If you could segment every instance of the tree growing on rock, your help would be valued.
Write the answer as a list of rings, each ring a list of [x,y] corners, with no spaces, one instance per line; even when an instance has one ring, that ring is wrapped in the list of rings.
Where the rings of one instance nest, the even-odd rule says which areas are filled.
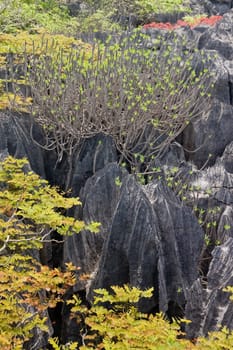
[[[61,51],[54,58],[47,55],[38,56],[25,54],[25,68],[26,80],[31,89],[33,102],[30,111],[34,118],[43,128],[47,136],[47,144],[42,145],[49,149],[56,148],[60,160],[64,153],[71,155],[84,139],[89,138],[98,133],[103,133],[112,137],[123,159],[130,163],[132,167],[138,171],[141,163],[150,164],[151,159],[158,155],[179,135],[192,119],[204,112],[209,108],[210,93],[212,81],[210,71],[210,59],[202,52],[190,46],[185,37],[179,37],[175,32],[159,34],[152,43],[148,36],[137,32],[127,36],[115,44],[94,44],[91,52],[76,48],[68,54]]]
[[[58,209],[67,209],[75,205],[81,204],[77,198],[66,198],[58,193],[57,189],[50,187],[46,181],[41,179],[35,174],[25,169],[27,163],[25,159],[17,160],[11,157],[0,163],[0,347],[4,350],[19,350],[24,348],[24,344],[32,338],[36,329],[45,332],[45,338],[48,330],[48,317],[47,310],[56,306],[58,302],[62,301],[62,296],[68,288],[75,283],[75,267],[68,263],[66,272],[55,268],[53,269],[41,264],[37,250],[42,249],[44,242],[51,242],[51,231],[55,230],[64,236],[79,232],[85,228],[94,232],[98,231],[98,223],[87,224],[74,218],[62,215]]]

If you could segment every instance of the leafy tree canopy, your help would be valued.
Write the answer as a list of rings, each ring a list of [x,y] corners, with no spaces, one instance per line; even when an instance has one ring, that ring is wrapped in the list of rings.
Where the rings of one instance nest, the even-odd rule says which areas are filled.
[[[97,232],[100,224],[94,223],[86,224],[82,221],[61,214],[59,209],[67,209],[81,204],[78,198],[66,198],[55,188],[50,187],[46,181],[27,169],[27,163],[25,159],[17,160],[9,156],[0,165],[0,292],[0,348],[4,350],[18,350],[23,349],[23,344],[33,336],[33,329],[40,328],[42,332],[48,330],[46,309],[56,306],[57,302],[61,300],[63,295],[67,288],[75,283],[74,273],[76,269],[72,264],[67,264],[67,271],[63,272],[58,269],[51,269],[47,266],[40,265],[37,250],[42,248],[44,242],[51,241],[50,233],[54,230],[65,236],[86,229]]]

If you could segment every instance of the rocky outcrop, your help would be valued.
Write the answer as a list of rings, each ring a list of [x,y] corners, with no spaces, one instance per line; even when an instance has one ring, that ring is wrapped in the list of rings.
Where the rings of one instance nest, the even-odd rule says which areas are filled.
[[[43,178],[48,180],[52,184],[58,185],[63,188],[65,187],[68,166],[66,157],[60,162],[58,162],[58,158],[56,154],[56,150],[46,150],[46,138],[41,127],[32,120],[34,119],[25,113],[18,113],[10,111],[0,111],[0,152],[6,156],[9,155],[19,158],[27,158],[30,164],[31,169]]]
[[[233,304],[229,302],[229,293],[224,292],[223,289],[228,286],[232,286],[233,280],[233,269],[232,271],[233,263],[233,256],[232,252],[233,244],[233,238],[228,238],[226,242],[222,245],[214,249],[212,253],[213,259],[210,265],[209,271],[207,277],[207,287],[205,291],[205,296],[203,305],[204,307],[204,315],[199,333],[206,335],[209,331],[218,329],[219,325],[226,326],[231,329],[233,328]]]
[[[163,177],[166,181],[166,174],[171,174],[172,169],[176,169],[173,180],[169,183],[172,187],[174,192],[178,194],[181,189],[181,197],[185,198],[185,202],[192,208],[197,208],[196,214],[205,233],[205,240],[198,265],[199,267],[199,276],[189,289],[186,300],[185,311],[185,317],[193,322],[186,326],[186,332],[188,337],[195,338],[200,335],[207,335],[209,330],[216,330],[220,324],[224,325],[232,329],[232,304],[229,299],[229,294],[224,292],[223,288],[232,284],[232,273],[231,268],[233,256],[232,251],[233,225],[233,143],[231,142],[225,149],[223,155],[217,158],[214,165],[203,170],[199,170],[192,164],[184,162],[182,152],[176,152],[181,149],[177,144],[171,145],[157,164],[160,168],[159,175],[155,173],[155,179]]]
[[[33,142],[30,133],[32,131],[33,137],[37,142],[43,142],[43,135],[39,127],[32,126],[32,130],[31,129],[31,118],[27,115],[22,115],[4,112],[0,112],[0,151],[13,156],[17,158],[21,158],[26,157],[29,161],[31,168],[38,174],[42,177],[46,179],[45,162],[45,155],[42,149],[37,144]]]
[[[225,148],[232,140],[233,110],[233,67],[232,63],[233,57],[233,9],[223,16],[223,19],[217,23],[214,27],[207,28],[199,37],[198,42],[198,47],[207,51],[213,59],[213,69],[216,79],[216,84],[213,96],[212,104],[208,113],[202,115],[191,123],[184,133],[182,143],[186,151],[186,159],[193,162],[200,168],[204,165],[213,165],[217,157],[222,155]]]
[[[83,168],[84,176],[78,175],[73,183],[75,192],[76,185],[83,203],[83,209],[76,213],[86,220],[99,220],[102,224],[101,232],[97,237],[87,232],[68,240],[64,246],[64,261],[73,261],[80,266],[82,273],[90,273],[90,280],[77,283],[75,291],[87,293],[87,298],[91,302],[94,288],[106,288],[114,284],[130,283],[141,288],[147,288],[153,286],[155,290],[153,298],[149,301],[140,305],[142,310],[150,312],[161,310],[170,317],[184,316],[193,322],[186,327],[187,337],[194,338],[215,329],[220,321],[232,329],[232,308],[228,294],[222,291],[222,287],[232,283],[232,274],[233,200],[232,196],[233,184],[233,140],[232,136],[233,118],[232,93],[232,19],[233,11],[229,11],[218,24],[209,28],[205,26],[194,30],[184,29],[190,40],[194,40],[199,49],[205,49],[213,58],[213,62],[216,85],[210,109],[207,113],[194,120],[186,129],[176,142],[172,143],[162,155],[154,161],[153,167],[161,170],[153,175],[153,181],[145,186],[137,182],[133,176],[122,170],[115,164],[107,164],[116,159],[111,145],[110,153],[106,153],[106,162],[100,161],[101,165],[96,173],[91,170],[93,166],[93,155],[89,154],[87,163]],[[168,188],[167,175],[172,168],[177,169],[171,184],[172,189]],[[203,214],[201,218],[197,211],[198,222],[193,210],[196,206]],[[216,2],[216,6],[221,6],[221,14],[225,11],[222,7],[230,5]],[[81,164],[78,160],[76,174],[80,174]],[[180,195],[179,184],[184,185],[185,191]],[[83,178],[81,192],[77,180]],[[151,30],[150,35],[158,35]],[[184,203],[179,198],[186,198]],[[65,335],[69,340],[69,332]]]
[[[200,280],[195,281],[190,291],[190,297],[186,306],[186,317],[193,321],[186,328],[187,333],[191,338],[195,338],[200,335],[206,336],[209,331],[213,331],[219,329],[220,325],[225,326],[231,329],[233,328],[233,306],[232,302],[229,302],[229,293],[224,292],[224,288],[228,286],[232,286],[233,280],[233,273],[232,269],[233,263],[233,240],[230,236],[222,246],[216,246],[212,253],[213,258],[209,268],[209,270],[205,287],[200,283]]]
[[[192,120],[188,127],[184,131],[178,140],[184,148],[186,160],[193,163],[200,169],[204,166],[210,166],[214,164],[217,157],[221,156],[225,148],[232,140],[233,110],[233,67],[232,63],[233,57],[233,9],[224,14],[222,19],[213,26],[203,25],[196,26],[192,30],[188,27],[180,28],[176,30],[178,36],[183,36],[187,38],[186,46],[190,46],[189,50],[195,47],[206,52],[211,59],[211,71],[213,75],[215,87],[212,93],[212,99],[209,109],[204,113]],[[145,33],[149,36],[148,43],[149,47],[153,48],[156,38],[160,35],[164,36],[165,40],[169,40],[169,34],[156,28],[146,28]]]
[[[179,176],[183,175],[186,182],[189,173],[189,183],[192,188],[188,202],[206,211],[218,208],[214,215],[206,219],[215,221],[219,224],[212,231],[212,239],[221,244],[213,250],[214,242],[205,248],[204,235],[208,222],[201,228],[191,208],[183,204],[163,181],[155,178],[154,182],[144,186],[137,182],[133,176],[128,174],[115,163],[108,164],[89,179],[80,194],[84,207],[78,214],[87,221],[96,220],[103,222],[99,236],[86,232],[68,239],[64,246],[65,261],[72,261],[81,267],[81,273],[90,274],[90,280],[77,282],[75,292],[86,290],[88,300],[92,300],[93,288],[106,288],[115,284],[129,283],[143,289],[153,286],[155,290],[153,298],[149,301],[143,302],[140,306],[143,311],[152,312],[161,310],[171,317],[184,316],[193,321],[186,329],[188,337],[194,338],[201,334],[207,334],[208,330],[214,330],[221,318],[225,326],[232,327],[231,306],[228,294],[222,291],[222,287],[232,284],[231,270],[233,226],[233,181],[231,163],[233,147],[231,143],[226,149],[222,157],[218,158],[214,166],[201,171],[194,168],[191,173],[184,160],[178,144],[174,144],[160,160],[160,167],[166,169],[179,165],[181,170]],[[205,249],[208,249],[207,277],[197,269],[204,264],[200,259],[206,259]],[[68,328],[75,330],[70,323]],[[66,336],[69,340],[69,331]]]
[[[79,194],[81,188],[85,186],[86,181],[97,171],[103,168],[107,164],[113,162],[117,162],[118,156],[116,148],[112,138],[108,136],[102,134],[98,134],[92,138],[85,141],[81,146],[81,149],[77,153],[76,157],[74,161],[75,166],[72,175],[72,180],[71,187],[73,191],[74,196]]]
[[[101,222],[101,229],[99,235],[86,232],[68,238],[60,250],[52,258],[62,265],[69,261],[80,267],[80,272],[77,276],[77,282],[72,292],[80,294],[85,302],[91,302],[94,288],[107,288],[114,284],[129,283],[143,289],[154,287],[153,299],[140,303],[141,310],[148,312],[162,311],[170,317],[184,316],[193,322],[186,327],[188,337],[194,338],[217,328],[219,322],[233,329],[232,305],[229,301],[229,295],[221,290],[228,285],[232,285],[233,241],[233,67],[233,18],[232,1],[202,1],[203,10],[212,14],[224,14],[223,19],[213,27],[204,26],[196,29],[182,29],[189,39],[194,41],[197,47],[206,51],[213,57],[213,71],[216,78],[216,84],[210,110],[196,119],[186,128],[181,136],[175,141],[155,160],[150,170],[156,169],[147,185],[143,185],[132,175],[118,165],[118,154],[112,138],[100,134],[83,142],[75,153],[71,179],[72,195],[79,195],[83,205],[75,210],[74,215],[88,222],[93,220]],[[3,157],[8,154],[18,157],[27,157],[33,170],[52,183],[64,185],[68,166],[66,159],[58,164],[54,152],[47,152],[31,140],[31,123],[27,116],[0,112],[0,149]],[[75,338],[78,330],[69,320],[69,310],[64,308],[61,323],[64,342]],[[43,144],[43,133],[38,126],[33,125],[32,131],[34,140]],[[172,170],[173,179],[169,184],[167,175]],[[80,279],[82,274],[88,275],[89,279]],[[149,33],[153,39],[155,33],[152,29]],[[195,207],[199,208],[195,215]]]
[[[233,237],[233,173],[232,169],[233,151],[233,145],[231,142],[226,148],[221,158],[218,158],[214,166],[201,171],[195,170],[189,177],[189,184],[192,189],[190,193],[190,200],[200,209],[202,209],[204,214],[202,218],[203,226],[207,239],[206,246],[201,255],[199,264],[201,273],[199,278],[194,282],[191,288],[185,309],[185,316],[193,322],[186,326],[187,335],[193,339],[200,335],[207,335],[208,331],[218,329],[219,325],[223,325],[233,329],[232,304],[229,300],[229,294],[223,291],[224,288],[232,284],[232,263],[233,255],[232,251]]]
[[[115,284],[129,283],[143,289],[151,287],[155,287],[154,298],[143,307],[148,311],[153,310],[162,310],[173,317],[178,309],[181,314],[188,295],[188,291],[198,275],[197,266],[203,243],[203,232],[190,208],[183,205],[179,199],[162,182],[143,186],[138,183],[132,175],[128,175],[115,164],[109,164],[103,169],[96,173],[86,184],[80,196],[83,202],[82,216],[85,221],[98,220],[102,223],[101,233],[97,235],[86,233],[69,238],[65,244],[64,251],[65,261],[70,260],[82,267],[81,273],[88,273],[93,272],[87,284],[90,299],[94,288],[106,288]],[[84,286],[77,283],[77,290]]]
[[[201,1],[191,0],[190,3],[190,8],[191,6],[193,12],[197,14],[202,14],[206,13],[208,16],[215,15],[222,15],[230,10],[233,6],[232,0],[223,0],[225,1],[219,0],[207,0]]]
[[[81,267],[80,274],[94,274],[95,270],[100,258],[104,242],[108,238],[112,218],[120,196],[120,187],[116,185],[117,181],[121,182],[126,175],[126,172],[124,171],[114,163],[112,163],[96,173],[93,177],[89,178],[86,183],[80,194],[80,198],[82,202],[82,207],[77,209],[75,215],[85,220],[85,222],[96,221],[101,222],[101,231],[97,234],[93,234],[89,232],[83,232],[78,235],[68,237],[64,244],[63,256],[64,262],[72,261],[77,266]],[[86,282],[78,281],[74,290],[82,290],[85,286]]]

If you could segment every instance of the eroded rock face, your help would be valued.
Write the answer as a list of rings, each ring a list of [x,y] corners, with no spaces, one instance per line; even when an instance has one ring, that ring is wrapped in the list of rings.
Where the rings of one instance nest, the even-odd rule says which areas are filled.
[[[42,177],[46,179],[45,164],[45,155],[42,149],[33,142],[30,135],[31,125],[31,121],[29,116],[24,116],[12,113],[0,112],[0,151],[13,156],[17,158],[21,158],[26,157],[29,161],[31,168],[38,174]],[[39,127],[34,126],[32,129],[33,136],[37,142],[41,142],[43,139],[42,133]]]
[[[80,193],[84,206],[79,215],[86,220],[98,220],[103,223],[99,238],[88,233],[69,241],[64,247],[65,260],[72,260],[82,267],[83,271],[92,274],[88,282],[77,283],[76,291],[83,290],[87,295],[88,300],[92,300],[93,288],[107,288],[114,284],[130,283],[140,288],[155,287],[153,299],[139,306],[145,311],[156,311],[161,310],[171,316],[184,316],[193,321],[186,329],[188,337],[194,338],[216,328],[217,324],[222,320],[224,325],[232,328],[232,307],[227,294],[221,291],[221,286],[232,283],[231,279],[233,223],[233,200],[232,196],[233,182],[233,138],[232,134],[233,122],[232,89],[232,36],[233,12],[229,11],[215,27],[204,27],[192,31],[186,29],[189,38],[196,41],[199,48],[203,49],[213,56],[214,68],[217,78],[216,87],[209,112],[195,120],[184,132],[178,143],[173,143],[161,157],[155,161],[154,166],[161,168],[161,174],[155,174],[151,184],[144,186],[137,182],[133,176],[121,172],[117,165],[102,162],[101,170],[91,174]],[[178,191],[169,189],[164,181],[166,172],[173,167],[178,168],[178,177],[194,189],[187,196],[187,206],[177,197]],[[192,210],[196,204],[205,212],[204,223],[198,222]],[[210,242],[203,243],[203,237],[210,233],[210,226],[212,235]],[[117,187],[115,180],[117,176],[120,180]],[[151,29],[152,40],[154,34]]]
[[[81,145],[81,149],[77,153],[76,158],[74,162],[75,164],[74,170],[72,176],[72,180],[71,187],[73,191],[74,196],[79,194],[80,190],[85,184],[88,179],[97,171],[103,168],[106,164],[117,161],[118,157],[116,148],[112,138],[108,136],[102,134],[98,134],[92,138],[87,140]]]
[[[94,220],[102,223],[101,233],[97,235],[86,233],[69,238],[65,244],[64,249],[65,261],[71,260],[81,267],[81,273],[92,273],[92,278],[88,283],[88,294],[90,299],[94,288],[107,288],[111,285],[129,283],[143,289],[151,287],[155,288],[154,299],[142,306],[149,310],[161,310],[171,315],[173,308],[182,310],[185,304],[189,289],[198,276],[198,261],[203,243],[203,232],[190,208],[183,205],[179,199],[162,182],[143,186],[138,183],[132,175],[128,175],[115,164],[109,164],[88,180],[80,196],[83,202],[83,211],[81,217],[86,221]],[[85,287],[77,282],[77,289]]]
[[[233,255],[232,250],[233,228],[233,144],[231,141],[226,148],[222,156],[217,158],[214,165],[203,170],[199,170],[194,166],[186,162],[182,161],[182,157],[177,157],[177,163],[173,159],[174,152],[172,146],[160,161],[161,174],[175,167],[177,168],[173,183],[173,191],[178,192],[175,184],[180,180],[182,185],[187,184],[186,190],[182,193],[185,195],[187,204],[192,208],[199,208],[197,214],[200,223],[205,233],[205,244],[200,255],[199,265],[199,276],[188,290],[185,308],[185,317],[193,322],[186,326],[187,337],[195,338],[201,335],[207,335],[208,331],[217,329],[219,324],[223,324],[232,329],[232,304],[229,299],[229,295],[221,290],[225,287],[232,284],[232,263]],[[166,161],[171,158],[170,162]],[[162,217],[160,213],[158,217]]]
[[[101,223],[101,228],[99,234],[93,234],[89,232],[84,232],[67,238],[64,244],[63,257],[64,262],[72,261],[77,266],[81,267],[80,274],[94,274],[98,265],[104,242],[109,235],[111,223],[119,198],[121,191],[119,186],[115,185],[117,181],[121,182],[127,174],[115,163],[110,163],[105,169],[100,170],[87,181],[80,194],[80,198],[82,202],[82,207],[78,208],[75,214],[86,222],[97,221]],[[78,281],[74,290],[81,290],[85,288],[86,282]]]
[[[176,29],[177,36],[186,37],[187,41],[186,45],[191,47],[196,47],[200,50],[204,50],[211,59],[211,70],[213,74],[215,84],[210,107],[205,113],[202,112],[198,118],[194,118],[179,138],[179,141],[184,148],[186,160],[191,161],[200,169],[204,166],[210,166],[214,164],[217,157],[221,156],[225,148],[232,140],[233,110],[233,14],[233,9],[224,14],[222,19],[213,26],[203,25],[198,26],[191,29],[188,27]],[[161,31],[156,28],[149,28],[144,31],[149,36],[148,43],[149,47],[157,49],[154,39],[161,35],[165,36],[165,40],[169,40],[169,36],[165,31]]]
[[[204,317],[201,326],[201,333],[205,335],[211,330],[215,330],[219,325],[226,326],[231,329],[233,328],[233,304],[229,302],[229,294],[224,292],[223,289],[228,286],[232,286],[233,280],[233,238],[228,238],[226,242],[222,245],[214,249],[212,253],[213,259],[210,265],[209,271],[207,277],[207,286],[205,299],[203,304],[205,312],[204,313]]]
[[[231,329],[233,328],[233,306],[232,302],[229,302],[229,293],[224,292],[223,289],[228,286],[232,286],[233,280],[233,238],[231,237],[226,240],[226,242],[220,246],[215,247],[212,253],[213,258],[210,265],[205,287],[201,284],[200,280],[195,281],[190,291],[190,297],[186,306],[186,317],[192,321],[186,328],[187,335],[192,338],[202,335],[206,336],[209,331],[213,331],[218,329],[220,325],[225,326]]]
[[[233,241],[233,174],[232,170],[233,152],[233,145],[231,142],[226,148],[222,157],[217,159],[215,165],[202,171],[197,171],[192,174],[191,179],[191,185],[197,189],[193,191],[193,202],[205,211],[205,222],[204,226],[206,234],[210,236],[210,241],[200,258],[200,271],[203,265],[207,272],[201,274],[191,287],[185,310],[185,316],[193,322],[186,327],[187,336],[191,338],[195,338],[200,335],[206,335],[209,331],[218,329],[220,324],[232,329],[233,325],[232,308],[232,302],[230,302],[228,293],[223,292],[223,288],[232,285],[232,266],[233,252],[232,247]]]
[[[48,151],[43,145],[46,145],[46,138],[41,127],[33,121],[33,119],[30,115],[22,113],[17,113],[9,111],[0,111],[0,152],[4,152],[5,156],[10,155],[16,158],[27,158],[33,171],[43,178],[48,180],[53,185],[58,185],[62,188],[65,188],[68,168],[66,156],[61,162],[58,162],[58,157],[55,150]]]
[[[231,60],[233,56],[233,43],[232,45],[233,26],[232,22],[233,16],[233,9],[225,14],[222,19],[213,26],[209,27],[201,36],[198,44],[200,49],[203,48],[210,50],[216,50],[220,56],[225,58],[227,60]]]
[[[223,0],[225,1],[219,0],[207,0],[201,1],[191,0],[190,2],[192,10],[198,14],[203,14],[205,13],[210,16],[213,15],[222,15],[230,10],[233,6],[233,4],[231,0]]]
[[[62,264],[69,261],[80,267],[80,274],[90,274],[89,280],[78,280],[73,292],[81,293],[85,300],[91,302],[94,288],[107,288],[114,284],[129,283],[143,289],[153,287],[155,291],[152,299],[139,305],[143,311],[163,311],[169,316],[183,316],[193,321],[186,329],[188,337],[194,338],[216,328],[219,322],[233,329],[232,307],[228,294],[222,291],[222,287],[232,284],[233,248],[233,68],[233,22],[232,1],[205,1],[203,9],[211,14],[226,13],[223,19],[213,27],[205,27],[193,30],[185,29],[190,39],[196,41],[197,46],[213,55],[214,69],[217,81],[210,111],[192,122],[179,139],[168,147],[167,152],[155,160],[154,167],[161,167],[161,173],[177,166],[180,179],[194,188],[187,196],[188,202],[181,201],[175,188],[168,188],[165,175],[155,174],[151,183],[145,186],[141,184],[131,175],[117,165],[118,156],[113,140],[109,137],[98,135],[84,143],[75,156],[71,182],[73,195],[79,195],[83,205],[75,211],[75,216],[88,222],[92,220],[102,222],[100,233],[96,235],[85,232],[67,239],[58,257]],[[67,167],[65,163],[59,165],[54,169],[56,161],[54,154],[48,154],[33,142],[30,136],[30,124],[26,117],[15,115],[0,113],[0,150],[4,156],[10,154],[19,157],[27,157],[33,170],[43,177],[63,185]],[[204,245],[204,237],[208,227],[199,223],[192,210],[195,204],[205,211],[218,207],[219,209],[212,217],[212,239],[208,247]],[[70,323],[68,310],[64,310],[62,332],[64,341],[75,339],[78,330]],[[34,137],[39,143],[43,138],[40,129],[34,126],[33,131]],[[199,267],[203,268],[202,260],[207,257],[204,273]]]
[[[209,166],[214,164],[218,156],[221,156],[225,148],[232,140],[233,110],[233,62],[233,9],[223,16],[223,19],[217,23],[214,27],[207,28],[199,37],[198,42],[198,47],[207,51],[213,59],[214,66],[213,69],[216,75],[216,84],[211,107],[208,113],[192,121],[191,125],[184,131],[182,143],[186,151],[186,159],[195,163],[200,169],[204,164]]]
[[[215,14],[223,14],[229,11],[233,6],[232,0],[223,0],[225,1],[219,0],[209,0],[211,1],[207,1],[206,8],[207,9],[209,9],[209,12]]]

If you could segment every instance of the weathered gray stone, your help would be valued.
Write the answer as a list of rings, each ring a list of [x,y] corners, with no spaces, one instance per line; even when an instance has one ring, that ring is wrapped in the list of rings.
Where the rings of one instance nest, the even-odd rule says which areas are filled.
[[[190,6],[194,14],[207,14],[208,16],[215,15],[222,15],[230,10],[233,6],[232,0],[202,0],[204,1],[191,0],[190,2]]]
[[[232,143],[228,145],[222,157],[218,158],[215,165],[202,171],[195,171],[190,177],[190,185],[197,189],[192,192],[193,199],[193,203],[199,207],[204,209],[205,213],[203,220],[206,221],[205,227],[205,231],[209,236],[210,246],[207,245],[201,256],[200,265],[200,271],[205,270],[200,276],[201,280],[197,279],[191,288],[187,300],[185,312],[185,317],[193,322],[185,327],[189,338],[195,338],[200,335],[207,335],[208,331],[217,329],[220,324],[225,325],[232,329],[233,325],[232,310],[232,304],[229,299],[229,296],[221,290],[228,285],[232,285],[232,261],[233,257],[232,253],[233,235],[233,174],[229,171],[233,160],[232,147]],[[211,226],[214,221],[218,225]],[[211,225],[208,230],[208,223]],[[217,244],[221,245],[214,247]],[[209,217],[212,210],[213,212]]]
[[[218,52],[220,56],[225,58],[227,60],[231,60],[233,57],[233,46],[232,42],[233,30],[233,9],[224,15],[222,19],[213,26],[209,27],[209,29],[202,34],[199,40],[198,47],[200,49],[204,48],[208,50],[214,50]]]
[[[71,261],[77,266],[81,267],[80,274],[89,274],[94,273],[102,251],[103,244],[109,235],[112,218],[121,192],[121,187],[116,185],[117,181],[121,182],[127,173],[114,163],[111,163],[103,169],[98,171],[95,175],[88,179],[80,194],[80,198],[82,203],[82,207],[78,208],[75,215],[87,222],[93,221],[97,221],[101,223],[101,228],[99,233],[95,234],[88,232],[84,232],[67,238],[64,243],[63,258],[64,262]],[[78,290],[83,289],[83,286],[87,283],[84,281],[79,281],[74,289]]]
[[[223,154],[220,160],[221,164],[224,166],[225,170],[229,173],[233,173],[233,142],[231,142],[225,149]]]
[[[206,335],[210,331],[218,330],[220,325],[225,326],[231,329],[233,328],[233,305],[229,298],[229,293],[224,292],[223,289],[228,286],[232,286],[233,280],[233,238],[228,238],[226,242],[223,245],[215,247],[212,253],[212,259],[207,277],[206,287],[204,288],[198,280],[195,282],[190,291],[190,296],[186,308],[186,316],[193,322],[186,327],[187,334],[189,337],[194,338],[199,335]]]
[[[233,10],[231,10],[213,27],[211,27],[200,36],[198,47],[207,51],[213,58],[213,69],[216,79],[216,85],[213,94],[213,98],[211,107],[208,113],[197,118],[187,127],[183,134],[182,144],[186,150],[186,159],[193,162],[200,168],[206,165],[209,166],[214,164],[217,157],[221,156],[226,147],[232,140],[233,110],[233,93],[233,67],[232,63],[233,55]]]
[[[110,136],[106,136],[102,134],[98,134],[90,139],[85,140],[80,149],[77,153],[76,159],[74,161],[74,169],[72,178],[72,182],[71,186],[73,190],[73,195],[78,195],[81,188],[84,186],[87,179],[91,177],[98,170],[102,169],[106,164],[117,161],[117,153],[116,148],[114,142]]]
[[[233,304],[229,300],[229,294],[223,292],[223,288],[228,286],[232,286],[233,280],[233,239],[229,238],[224,244],[220,246],[215,248],[212,253],[213,259],[210,265],[209,271],[207,277],[207,284],[205,305],[205,317],[202,323],[201,328],[201,332],[206,335],[210,330],[216,330],[219,325],[226,326],[231,329],[233,328]]]
[[[10,113],[0,112],[0,152],[4,151],[9,154],[17,158],[21,158],[26,157],[28,160],[33,171],[34,171],[42,177],[46,179],[45,167],[44,163],[45,155],[42,149],[34,143],[30,135],[31,121],[30,117],[27,115],[21,115]],[[32,130],[33,136],[37,142],[42,142],[43,136],[40,127],[34,125]]]
[[[210,108],[204,113],[202,112],[199,117],[193,119],[189,125],[178,139],[178,140],[184,148],[186,160],[191,161],[199,168],[205,166],[209,166],[214,164],[217,157],[222,155],[225,148],[232,140],[233,110],[233,67],[232,63],[233,55],[233,9],[223,16],[223,18],[213,26],[198,26],[192,30],[189,28],[181,28],[176,30],[176,35],[186,36],[191,49],[196,46],[199,49],[203,50],[212,58],[211,67],[214,76],[215,86]],[[158,29],[150,28],[145,30],[149,37],[148,42],[149,47],[153,48],[154,39],[159,35],[163,35],[166,40],[170,40],[167,33]]]
[[[167,147],[157,159],[156,157],[153,163],[152,161],[150,167],[151,171],[154,167],[170,167],[170,168],[179,166],[185,162],[185,153],[183,148],[178,142],[174,142],[167,146]]]
[[[193,284],[189,290],[189,294],[186,306],[185,307],[185,318],[190,321],[192,322],[188,324],[187,324],[185,328],[186,333],[187,335],[190,339],[194,339],[198,337],[199,335],[200,327],[202,320],[204,312],[203,311],[203,306],[204,290],[201,282],[199,278],[193,283]]]
[[[225,14],[223,19],[213,27],[203,26],[192,30],[187,28],[178,30],[178,35],[185,33],[191,42],[207,52],[213,57],[213,70],[217,81],[211,107],[209,112],[192,121],[179,139],[180,144],[173,142],[152,166],[161,167],[162,171],[174,167],[178,167],[177,177],[194,188],[187,196],[189,207],[175,196],[175,192],[168,188],[158,174],[150,185],[142,186],[135,178],[117,165],[118,156],[116,148],[111,138],[103,135],[98,135],[84,142],[74,156],[74,162],[71,176],[72,194],[80,196],[83,206],[74,212],[77,217],[88,222],[92,220],[101,222],[102,226],[99,235],[86,232],[70,237],[65,241],[62,254],[51,255],[53,260],[71,261],[81,268],[78,277],[83,273],[91,275],[89,280],[78,280],[72,292],[80,293],[86,302],[92,300],[93,289],[99,287],[104,288],[116,284],[130,283],[140,288],[154,287],[155,291],[152,299],[140,304],[141,309],[148,312],[163,311],[170,317],[184,316],[193,322],[186,327],[188,337],[194,338],[217,328],[218,322],[233,329],[233,309],[227,293],[222,292],[222,288],[233,283],[233,133],[233,20],[232,1],[206,0],[198,4],[193,2],[193,6],[201,13],[200,9],[209,14]],[[68,170],[66,160],[57,164],[55,171],[56,156],[54,152],[48,153],[33,143],[30,134],[30,123],[26,116],[0,112],[0,151],[3,157],[8,154],[28,158],[32,169],[43,177],[63,185]],[[204,234],[209,233],[206,223],[201,227],[192,211],[192,205],[197,205],[207,211],[217,206],[220,210],[211,217],[217,222],[212,231],[211,244],[207,248],[203,243]],[[61,334],[64,341],[75,339],[78,329],[69,321],[69,309],[64,309]],[[39,128],[33,125],[33,137],[40,143],[43,139],[43,134]],[[36,349],[45,345],[38,334],[39,345],[33,344]],[[152,39],[158,35],[160,31],[150,30]],[[199,261],[207,254],[207,262]],[[79,2],[73,2],[78,6],[73,10],[79,10]],[[45,262],[49,258],[46,252]]]
[[[204,166],[209,166],[214,164],[217,157],[221,155],[226,147],[232,140],[233,111],[233,107],[218,101],[213,101],[211,111],[206,115],[201,117],[197,120],[193,121],[191,125],[184,131],[182,144],[185,148],[186,154],[186,158],[191,161],[200,168]]]
[[[174,193],[161,183],[152,184],[145,187],[137,183],[132,175],[124,175],[118,166],[110,164],[95,174],[87,183],[81,194],[81,198],[84,204],[81,216],[85,221],[98,220],[102,223],[101,234],[96,236],[92,234],[79,235],[68,239],[64,247],[65,262],[71,260],[81,267],[82,272],[92,273],[91,279],[88,284],[90,297],[94,288],[104,288],[116,284],[129,283],[143,289],[154,286],[155,290],[154,298],[146,305],[147,311],[154,309],[159,309],[169,314],[174,306],[181,309],[185,305],[187,291],[198,276],[198,262],[203,242],[203,233],[190,209],[186,207],[175,197]],[[77,290],[85,286],[77,283]],[[116,184],[116,177],[123,183]]]

